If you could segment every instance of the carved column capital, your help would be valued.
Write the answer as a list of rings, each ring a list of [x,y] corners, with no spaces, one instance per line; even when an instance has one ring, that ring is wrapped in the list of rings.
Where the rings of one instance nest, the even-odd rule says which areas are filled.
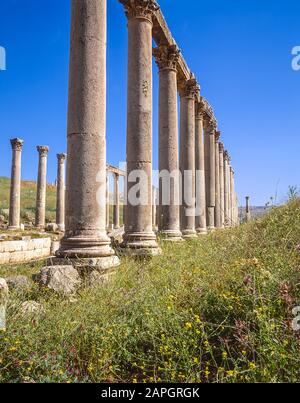
[[[211,118],[206,115],[205,114],[204,125],[205,129],[208,134],[212,134],[214,135],[216,134],[217,124],[215,120]]]
[[[153,54],[155,58],[160,71],[163,70],[168,69],[175,70],[177,73],[177,64],[179,59],[180,51],[176,45],[162,45],[158,47],[153,49]]]
[[[16,138],[10,140],[12,148],[15,151],[21,151],[23,146],[24,142],[22,139]]]
[[[195,98],[199,92],[200,88],[198,83],[197,82],[196,78],[192,75],[191,75],[190,79],[186,81],[180,90],[180,96],[183,97],[195,99]]]
[[[49,147],[47,146],[37,146],[37,151],[39,152],[40,156],[47,156],[47,155],[49,151]]]
[[[216,143],[218,143],[220,139],[221,136],[221,132],[220,131],[216,131],[215,133],[215,137]]]
[[[224,144],[221,142],[219,142],[219,152],[223,154],[224,154]]]
[[[64,153],[60,153],[62,154],[57,154],[57,158],[59,162],[64,162],[66,159],[67,155]]]
[[[200,102],[196,104],[196,120],[200,120],[204,121],[205,114],[205,110],[202,102],[200,100]]]
[[[156,0],[119,0],[124,6],[126,15],[129,20],[135,18],[143,18],[147,19],[152,22],[152,17],[153,13],[159,9],[159,7]]]

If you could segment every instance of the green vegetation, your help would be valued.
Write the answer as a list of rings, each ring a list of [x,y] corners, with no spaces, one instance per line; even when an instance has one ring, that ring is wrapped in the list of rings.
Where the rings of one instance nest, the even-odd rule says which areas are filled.
[[[23,222],[32,221],[34,220],[36,197],[36,182],[28,181],[22,181],[21,190],[21,216]],[[49,222],[53,222],[55,218],[56,204],[56,187],[48,184],[47,187],[46,212],[46,220]],[[10,183],[10,178],[0,177],[0,210],[9,210]]]
[[[164,254],[149,261],[136,261],[130,258],[124,259],[115,276],[104,286],[93,289],[80,289],[75,301],[62,300],[47,290],[40,291],[35,284],[27,295],[12,294],[8,309],[7,332],[0,334],[0,381],[73,382],[100,382],[104,381],[129,382],[298,382],[300,378],[300,334],[291,329],[292,309],[300,303],[300,200],[295,200],[281,208],[275,208],[264,218],[234,229],[219,231],[202,239],[177,245],[164,245]],[[45,311],[40,318],[20,318],[19,305],[27,299],[35,300],[43,304]],[[17,273],[30,274],[37,271],[38,267],[0,268],[0,276]]]

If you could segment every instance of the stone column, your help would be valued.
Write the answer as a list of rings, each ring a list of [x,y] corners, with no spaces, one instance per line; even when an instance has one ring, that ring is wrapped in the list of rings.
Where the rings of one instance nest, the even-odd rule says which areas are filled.
[[[35,227],[36,227],[42,230],[45,228],[45,222],[46,204],[47,176],[47,160],[49,149],[47,146],[37,146],[37,150],[39,154],[38,178],[37,183],[36,209],[35,216]]]
[[[153,231],[156,231],[157,227],[156,219],[157,217],[157,191],[155,187],[153,185],[153,191],[152,196],[153,194],[152,209],[152,223]]]
[[[207,234],[206,209],[206,201],[205,178],[205,171],[204,148],[203,126],[204,118],[203,105],[200,103],[196,105],[196,128],[195,132],[196,138],[195,145],[196,156],[195,160],[196,164],[196,230],[198,235],[203,235]]]
[[[88,267],[94,266],[101,269],[115,266],[119,264],[119,260],[115,255],[106,232],[106,204],[105,200],[106,192],[106,19],[107,7],[106,0],[72,0],[71,38],[69,80],[68,131],[68,153],[66,199],[66,227],[65,236],[62,240],[57,257],[71,259],[73,264]]]
[[[225,226],[228,227],[230,223],[229,220],[229,156],[227,151],[225,151],[224,154],[224,201],[225,221]]]
[[[232,191],[233,193],[232,184],[232,168],[230,164],[229,169],[229,215],[230,227],[234,226],[233,225],[232,208],[233,208],[232,203]]]
[[[216,199],[215,208],[215,227],[217,228],[221,228],[221,215],[220,196],[220,171],[219,167],[220,163],[219,158],[220,158],[219,153],[219,146],[220,132],[216,132],[215,139],[215,201]]]
[[[162,234],[162,238],[167,241],[182,241],[182,236],[180,229],[180,217],[179,184],[180,177],[179,168],[178,141],[178,119],[177,96],[177,63],[179,55],[179,51],[176,46],[159,46],[154,52],[159,70],[159,176],[159,204],[158,208],[160,217],[159,224],[159,230]]]
[[[9,218],[9,224],[8,229],[13,230],[20,229],[20,210],[21,188],[21,159],[22,149],[24,141],[21,139],[16,138],[11,140],[12,152],[12,161],[11,176],[10,195]]]
[[[109,231],[110,227],[110,190],[109,185],[110,187],[109,180],[109,172],[107,172],[106,179],[106,227]]]
[[[115,173],[114,176],[114,206],[113,211],[114,229],[119,229],[120,227],[120,203],[119,184],[119,175]]]
[[[160,253],[152,225],[152,30],[153,26],[152,19],[153,14],[158,8],[156,1],[152,0],[143,1],[137,0],[121,0],[125,7],[128,24],[128,91],[127,114],[127,205],[125,217],[125,229],[123,249],[131,254],[143,256],[155,255]]]
[[[234,175],[234,171],[232,167],[231,168],[231,173],[230,171],[231,177],[230,176],[231,180],[231,214],[232,226],[236,226],[235,208],[235,190]]]
[[[199,87],[193,75],[184,85],[181,89],[180,94],[181,105],[180,122],[180,167],[182,179],[182,192],[183,190],[181,213],[181,228],[184,239],[191,238],[195,238],[197,235],[195,228],[195,147],[195,97],[199,90]]]
[[[247,222],[251,221],[251,217],[250,202],[250,197],[248,196],[246,196],[246,222]]]
[[[216,184],[216,178],[215,155],[215,141],[216,123],[211,119],[205,119],[205,128],[204,132],[205,146],[205,167],[206,189],[207,218],[207,226],[209,231],[215,230],[215,216],[216,196],[215,192]]]
[[[225,202],[224,197],[225,199],[224,184],[224,146],[222,142],[220,142],[219,145],[219,162],[220,190],[220,220],[221,228],[224,228],[225,224]]]
[[[57,154],[58,163],[57,174],[57,185],[56,208],[56,224],[57,224],[60,231],[64,231],[65,229],[65,166],[66,154],[62,153],[63,154]]]

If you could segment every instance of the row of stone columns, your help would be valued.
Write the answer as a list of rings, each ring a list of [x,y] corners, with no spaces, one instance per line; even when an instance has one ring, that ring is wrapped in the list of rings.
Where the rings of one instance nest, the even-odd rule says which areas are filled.
[[[9,220],[9,230],[16,230],[20,228],[20,217],[21,195],[21,165],[22,149],[24,142],[22,139],[11,139],[12,153],[11,186],[10,191]],[[39,154],[38,175],[37,184],[36,205],[35,222],[35,227],[41,230],[45,229],[46,197],[46,193],[47,183],[46,179],[47,175],[47,158],[49,150],[48,146],[38,146],[37,150]],[[59,230],[64,231],[64,201],[65,195],[64,166],[66,155],[58,153],[57,192],[56,220]]]

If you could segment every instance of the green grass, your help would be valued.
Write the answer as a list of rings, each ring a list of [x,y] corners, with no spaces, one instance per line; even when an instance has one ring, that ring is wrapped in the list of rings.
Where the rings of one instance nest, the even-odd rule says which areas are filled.
[[[300,334],[291,329],[292,309],[300,303],[300,254],[298,246],[300,242],[300,201],[297,200],[279,209],[275,209],[264,218],[231,230],[219,231],[202,239],[177,245],[164,245],[164,254],[149,261],[136,261],[130,258],[124,259],[114,278],[105,286],[94,289],[84,289],[79,292],[76,301],[63,300],[46,290],[40,291],[34,284],[28,295],[12,295],[8,308],[7,331],[0,336],[0,381],[18,382],[30,379],[37,382],[174,382],[298,382],[300,378]],[[26,299],[33,299],[44,304],[45,312],[39,319],[20,319],[19,304]],[[29,275],[39,267],[22,267],[13,269],[6,267],[0,269],[0,276],[21,272]]]
[[[35,211],[36,195],[36,182],[28,181],[22,181],[21,188],[21,212],[22,222],[30,221],[34,220]],[[55,218],[56,204],[56,187],[52,185],[48,184],[47,186],[46,207],[46,217],[47,221],[53,222]],[[10,178],[0,177],[0,210],[9,209],[10,183]]]

